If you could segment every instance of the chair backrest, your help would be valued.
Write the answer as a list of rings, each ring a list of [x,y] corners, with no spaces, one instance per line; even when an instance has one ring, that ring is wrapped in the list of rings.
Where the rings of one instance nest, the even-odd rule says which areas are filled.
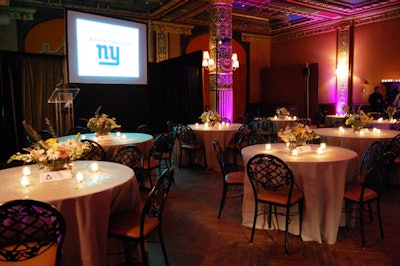
[[[169,168],[164,170],[158,179],[157,183],[149,193],[146,201],[142,211],[141,222],[141,226],[140,231],[141,235],[144,235],[144,230],[145,230],[144,226],[145,222],[149,219],[157,219],[161,222],[162,215],[166,199],[170,189],[174,176],[174,171],[173,166]]]
[[[373,142],[366,150],[362,158],[360,166],[360,174],[364,174],[370,169],[377,163],[381,163],[383,154],[384,148],[383,142],[378,140],[378,141]]]
[[[154,128],[149,125],[145,124],[138,126],[136,130],[136,133],[142,133],[152,135],[154,138],[155,134],[156,136]]]
[[[393,130],[395,130],[400,131],[400,120],[398,121],[397,121],[391,125],[390,129]]]
[[[162,154],[165,153],[169,154],[172,153],[173,148],[173,144],[171,145],[170,141],[169,136],[162,134],[160,134],[160,135],[156,137],[153,147],[154,147],[154,151],[153,152],[155,157],[161,157]]]
[[[304,125],[306,125],[310,126],[311,124],[311,123],[310,119],[306,118],[299,118],[294,122],[300,123]]]
[[[182,145],[182,143],[195,144],[196,142],[196,137],[195,133],[189,126],[180,124],[180,125],[177,126],[176,131],[178,139]]]
[[[385,151],[390,151],[394,153],[396,156],[400,156],[400,133],[390,140],[385,149],[387,150]]]
[[[293,174],[291,170],[287,164],[282,160],[274,155],[268,154],[256,154],[250,158],[247,164],[247,174],[251,183],[255,197],[260,190],[278,191],[282,190],[289,189],[289,193],[288,202],[290,202],[293,186],[294,188],[294,179]]]
[[[88,139],[84,139],[80,141],[86,143],[89,148],[89,149],[85,151],[79,159],[80,160],[87,160],[106,161],[107,159],[107,155],[104,149],[100,144],[95,141]]]
[[[221,122],[222,122],[226,123],[231,124],[231,120],[229,118],[223,117],[222,119],[221,117]]]
[[[67,135],[75,135],[79,133],[83,134],[85,133],[89,133],[90,131],[90,129],[82,126],[76,126],[72,128],[68,131]]]
[[[249,124],[253,132],[260,133],[260,125],[258,121],[256,120],[252,120]]]
[[[27,199],[10,201],[0,205],[0,263],[5,261],[27,263],[23,265],[59,265],[63,243],[66,231],[66,226],[64,218],[61,213],[52,206],[46,203],[34,200]]]
[[[377,164],[371,168],[367,173],[362,183],[361,184],[362,187],[360,195],[360,201],[362,202],[363,200],[364,192],[366,188],[368,188],[374,191],[380,196],[382,193],[384,189],[384,173],[381,164]]]
[[[242,137],[247,134],[250,134],[252,131],[252,129],[250,125],[248,124],[243,124],[243,125],[239,127],[239,128],[236,132],[233,138],[233,142],[235,143],[236,147],[238,147],[239,142]]]
[[[224,151],[220,145],[219,141],[215,139],[213,139],[212,144],[220,167],[222,174],[223,178],[229,171],[229,166],[226,160]],[[225,178],[222,179],[225,181]]]
[[[266,142],[265,138],[261,135],[253,132],[254,133],[247,134],[242,137],[239,141],[238,146],[239,150],[241,150],[246,147],[249,146],[253,145],[266,143]]]
[[[277,133],[278,131],[277,127],[276,126],[272,121],[272,120],[267,117],[260,117],[258,120],[259,126],[262,131],[265,131],[273,133]]]
[[[124,147],[120,149],[114,158],[114,162],[122,164],[129,167],[134,170],[135,174],[139,180],[143,173],[143,164],[144,156],[142,152],[140,151],[138,147],[134,146],[124,146]]]

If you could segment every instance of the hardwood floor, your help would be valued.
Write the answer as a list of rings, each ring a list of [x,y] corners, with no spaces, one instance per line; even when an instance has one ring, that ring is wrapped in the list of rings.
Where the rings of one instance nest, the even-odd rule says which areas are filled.
[[[366,215],[367,247],[364,251],[361,247],[360,233],[358,224],[353,228],[340,228],[337,241],[335,245],[321,244],[314,242],[303,242],[299,236],[289,235],[289,256],[284,257],[284,232],[273,230],[266,231],[256,230],[253,246],[249,244],[249,240],[251,229],[241,225],[241,198],[228,198],[220,221],[217,216],[222,186],[222,181],[219,172],[199,168],[195,169],[175,167],[175,182],[172,186],[165,207],[163,219],[163,233],[170,264],[179,266],[184,265],[198,266],[217,265],[318,265],[400,265],[400,210],[400,186],[389,186],[382,199],[383,220],[385,239],[381,240],[376,218],[372,224]],[[159,243],[149,242],[149,255],[150,265],[165,265]],[[154,233],[152,240],[158,240],[158,235]]]

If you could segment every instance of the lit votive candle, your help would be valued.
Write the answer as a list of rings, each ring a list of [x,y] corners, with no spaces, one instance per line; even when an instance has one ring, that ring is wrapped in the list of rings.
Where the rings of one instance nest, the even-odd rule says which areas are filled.
[[[91,170],[95,172],[97,172],[99,168],[97,163],[92,163],[91,166]]]
[[[378,122],[382,122],[383,120],[383,118],[379,118],[378,121]]]
[[[286,142],[286,147],[289,148],[290,144],[290,142]]]
[[[292,152],[292,156],[297,156],[298,154],[298,153],[297,149],[293,149]]]
[[[322,150],[326,149],[326,143],[320,143],[320,147]]]
[[[94,141],[98,142],[98,137],[94,137],[93,141],[94,139]]]
[[[381,132],[381,129],[377,129],[376,132],[378,134],[382,133]]]
[[[222,122],[222,126],[225,126],[226,123],[224,122]]]
[[[208,122],[205,122],[205,127],[208,127]]]
[[[81,135],[81,139],[86,139],[86,136],[85,135]]]
[[[221,129],[222,127],[221,123],[220,125],[219,123],[218,128]]]
[[[274,119],[277,119],[277,116],[275,114]]]
[[[122,136],[122,139],[126,139],[126,135],[124,133]]]
[[[293,116],[293,120],[296,120],[298,118],[295,116]]]
[[[76,179],[79,184],[83,179],[83,174],[80,172],[79,171],[76,175]]]
[[[265,146],[266,151],[267,150],[271,150],[271,144],[269,143],[268,142]]]
[[[116,132],[116,136],[119,137],[121,136],[121,133],[120,132]]]
[[[344,132],[344,128],[341,126],[340,125],[339,130],[340,132]]]
[[[318,148],[317,150],[317,154],[320,155],[324,154],[323,153],[323,149],[322,148]]]
[[[20,183],[22,187],[26,187],[30,183],[28,177],[24,175],[21,179],[20,182]]]
[[[372,130],[374,132],[378,131],[376,130],[378,129],[374,127]]]
[[[26,176],[30,175],[31,173],[31,171],[29,167],[28,166],[24,166],[26,167],[23,167],[23,175]]]
[[[195,127],[198,127],[199,125],[199,123],[195,123]]]

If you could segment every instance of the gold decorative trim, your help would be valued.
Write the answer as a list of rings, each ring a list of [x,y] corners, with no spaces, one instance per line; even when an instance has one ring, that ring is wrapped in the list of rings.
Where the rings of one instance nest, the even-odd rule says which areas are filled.
[[[156,21],[152,21],[151,24],[151,30],[157,32],[170,33],[187,35],[191,35],[193,30],[194,26],[190,26],[179,24],[168,23]]]

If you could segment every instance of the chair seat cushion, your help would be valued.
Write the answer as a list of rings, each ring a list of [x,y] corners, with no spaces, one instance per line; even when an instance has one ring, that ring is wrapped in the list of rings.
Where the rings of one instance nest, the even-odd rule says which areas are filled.
[[[159,161],[151,159],[150,161],[144,161],[143,164],[144,162],[143,167],[145,169],[151,169],[158,168],[160,166]]]
[[[352,201],[357,202],[360,200],[361,189],[361,185],[354,185],[352,186],[351,186],[345,191],[344,198]],[[365,188],[364,193],[364,201],[368,201],[374,199],[378,197],[378,194],[374,191],[368,188]]]
[[[259,200],[276,204],[285,205],[288,203],[289,188],[286,189],[277,191],[273,191],[263,190],[258,193],[257,196]],[[297,202],[303,198],[303,193],[297,189],[293,189],[292,194],[290,205],[291,205]]]
[[[136,239],[140,238],[140,224],[141,214],[133,211],[126,211],[128,212],[123,212],[115,214],[110,217],[109,224],[109,236],[127,237]],[[144,225],[144,236],[146,237],[158,227],[160,223],[158,219],[153,218],[147,220]]]
[[[234,171],[236,172],[231,172],[225,175],[225,179],[226,183],[231,184],[243,184],[244,182],[245,173],[242,171]]]

